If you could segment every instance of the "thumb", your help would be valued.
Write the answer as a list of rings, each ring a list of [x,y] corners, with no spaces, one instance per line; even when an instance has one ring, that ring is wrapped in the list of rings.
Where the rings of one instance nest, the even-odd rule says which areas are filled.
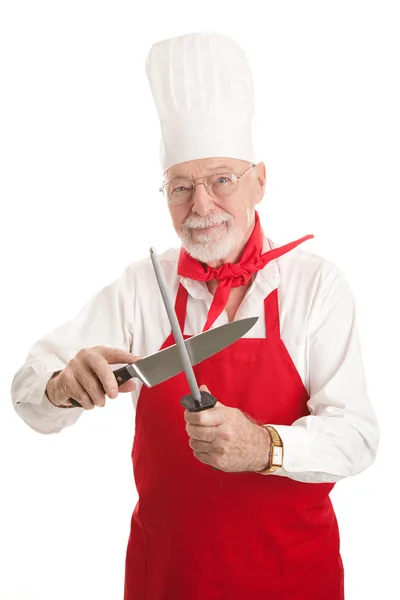
[[[200,386],[199,389],[201,391],[205,391],[209,393],[210,393],[210,391],[205,384],[204,384]]]
[[[204,384],[199,387],[200,392],[201,391],[204,391],[209,393],[211,394],[210,390],[209,390],[205,384]],[[214,408],[223,406],[224,405],[217,400],[216,404],[215,404]]]

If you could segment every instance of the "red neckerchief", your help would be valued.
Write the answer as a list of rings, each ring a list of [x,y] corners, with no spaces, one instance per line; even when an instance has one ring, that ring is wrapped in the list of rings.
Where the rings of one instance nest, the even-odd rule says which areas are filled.
[[[252,233],[247,242],[240,259],[235,263],[227,263],[218,268],[213,268],[191,257],[185,250],[181,248],[178,264],[178,275],[199,281],[220,280],[214,295],[204,330],[208,329],[211,324],[215,321],[224,309],[228,301],[231,288],[243,286],[247,284],[254,273],[260,270],[269,262],[281,254],[284,247],[276,248],[262,254],[263,237],[258,213],[255,210],[255,225]],[[308,239],[314,237],[312,234],[301,239]]]

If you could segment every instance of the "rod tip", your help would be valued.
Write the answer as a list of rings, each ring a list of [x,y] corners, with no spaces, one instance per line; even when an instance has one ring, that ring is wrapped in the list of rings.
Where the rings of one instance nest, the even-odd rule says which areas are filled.
[[[150,253],[151,255],[156,253],[155,248],[153,247],[150,248]]]

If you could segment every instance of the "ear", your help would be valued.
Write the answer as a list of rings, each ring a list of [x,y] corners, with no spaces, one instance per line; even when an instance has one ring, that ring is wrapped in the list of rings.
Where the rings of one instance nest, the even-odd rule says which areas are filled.
[[[258,183],[257,188],[257,199],[256,203],[259,204],[263,198],[264,194],[265,194],[266,182],[266,168],[265,164],[262,162],[257,164],[256,170],[257,182]]]

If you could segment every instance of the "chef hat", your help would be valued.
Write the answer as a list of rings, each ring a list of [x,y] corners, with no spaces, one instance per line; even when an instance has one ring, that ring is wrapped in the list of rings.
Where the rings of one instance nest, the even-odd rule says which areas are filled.
[[[238,158],[255,163],[252,136],[252,121],[254,110],[254,95],[251,69],[244,52],[234,40],[216,33],[194,33],[165,40],[153,45],[146,60],[146,72],[161,123],[162,137],[160,155],[163,171],[178,163],[201,158],[220,157]]]

